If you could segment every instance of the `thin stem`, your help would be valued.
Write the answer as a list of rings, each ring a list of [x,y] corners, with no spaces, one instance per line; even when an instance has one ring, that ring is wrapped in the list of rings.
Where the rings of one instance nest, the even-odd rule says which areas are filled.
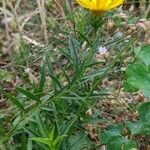
[[[44,6],[45,0],[36,0],[38,7],[38,8],[40,12],[40,16],[42,24],[42,29],[44,33],[44,35],[45,43],[48,44],[48,36],[46,22],[46,17],[45,10]]]
[[[7,12],[5,11],[7,11],[6,7],[6,3],[5,0],[1,1],[3,2],[4,16],[5,22],[4,21],[5,25],[6,38],[9,39],[9,28],[7,20]]]

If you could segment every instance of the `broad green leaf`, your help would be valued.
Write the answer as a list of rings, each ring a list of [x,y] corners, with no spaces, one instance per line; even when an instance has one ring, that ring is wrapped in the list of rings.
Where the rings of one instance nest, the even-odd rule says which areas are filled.
[[[130,131],[133,135],[143,135],[150,136],[150,121],[146,122],[144,122],[140,120],[141,121],[134,122],[136,123],[131,123],[131,122],[127,124],[127,126]]]
[[[137,147],[135,142],[127,139],[124,137],[116,136],[110,139],[112,140],[108,142],[110,143],[106,144],[108,145],[107,149],[108,147],[108,150],[129,150],[133,148],[136,148]]]
[[[108,127],[108,131],[109,130],[117,134],[121,133],[123,128],[122,124],[113,124],[115,125],[111,125]]]
[[[108,128],[106,132],[100,134],[100,142],[101,140],[102,144],[106,144],[108,149],[109,150],[130,150],[132,148],[136,148],[136,143],[133,141],[126,139],[128,138],[123,137],[121,133],[122,133],[123,126],[121,125],[123,124],[119,124],[117,125],[113,125]]]
[[[135,64],[130,64],[127,69],[126,74],[126,81],[125,81],[129,86],[130,84],[132,88],[133,87],[137,89],[139,89],[143,91],[145,96],[149,98],[150,98],[150,85],[149,87],[150,83],[150,72],[149,70],[144,64],[140,63],[133,63]]]
[[[141,104],[139,108],[139,111],[140,119],[146,122],[150,120],[150,102],[146,102],[142,104]]]
[[[113,137],[117,137],[121,136],[120,132],[116,131],[112,131],[111,130],[107,131],[103,133],[101,133],[99,138],[102,143],[105,144],[110,142]]]
[[[137,148],[137,143],[135,141],[131,140],[125,140],[125,142],[123,144],[122,149],[125,150],[132,150],[132,149],[136,150]]]
[[[125,80],[123,84],[123,86],[126,92],[136,92],[140,89],[136,88],[129,83],[128,80]]]
[[[138,57],[142,59],[142,60],[147,66],[150,65],[150,45],[148,44],[146,45],[141,46],[140,51]]]
[[[148,135],[149,137],[150,133],[150,102],[146,102],[142,104],[141,104],[139,108],[139,112],[140,120],[133,123],[132,122],[128,122],[127,125],[128,128],[133,135]]]
[[[143,135],[150,136],[150,121],[146,121],[148,122],[143,122],[143,124],[141,130],[141,135]]]
[[[120,125],[111,125],[113,126],[109,126],[106,132],[100,133],[99,137],[100,135],[100,141],[105,144],[106,143],[110,141],[111,139],[111,138],[119,136],[121,136],[121,134],[122,126]]]
[[[126,71],[126,80],[124,82],[124,88],[129,91],[134,92],[132,91],[142,90],[145,96],[145,97],[150,98],[150,66],[150,45],[146,44],[145,44],[140,47],[136,47],[134,50],[135,53],[137,58],[139,58],[143,61],[139,61],[138,59],[138,62],[136,62],[132,64],[128,65],[128,67]]]
[[[141,131],[143,124],[141,121],[136,121],[138,122],[127,122],[127,126],[130,131],[132,135],[136,135],[141,133]]]
[[[80,132],[82,133],[77,133],[76,135],[72,135],[69,139],[70,145],[68,148],[68,150],[77,150],[86,149],[89,145],[90,143],[88,139],[86,134],[83,132],[84,133]]]

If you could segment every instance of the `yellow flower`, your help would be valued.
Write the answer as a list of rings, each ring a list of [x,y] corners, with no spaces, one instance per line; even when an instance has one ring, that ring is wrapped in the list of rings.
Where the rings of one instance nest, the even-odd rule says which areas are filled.
[[[89,9],[93,11],[97,11],[104,12],[114,8],[122,4],[123,4],[124,0],[75,0],[83,7]]]

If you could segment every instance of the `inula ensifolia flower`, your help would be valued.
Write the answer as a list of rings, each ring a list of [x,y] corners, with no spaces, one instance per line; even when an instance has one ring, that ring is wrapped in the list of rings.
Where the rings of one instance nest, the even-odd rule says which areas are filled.
[[[122,3],[123,5],[124,0],[76,0],[77,2],[78,3],[83,7],[88,9],[94,11],[104,12],[112,9],[121,5]]]

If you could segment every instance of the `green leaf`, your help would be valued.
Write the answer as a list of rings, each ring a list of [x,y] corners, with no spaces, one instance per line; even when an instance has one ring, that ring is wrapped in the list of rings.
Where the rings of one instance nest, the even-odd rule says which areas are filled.
[[[0,144],[2,144],[2,143],[7,141],[9,138],[9,137],[3,135],[1,136],[0,134]]]
[[[69,150],[77,150],[86,149],[89,145],[90,144],[88,138],[87,140],[87,135],[83,132],[79,133],[75,134],[77,135],[72,135],[69,139],[70,145],[68,149]]]
[[[131,140],[125,140],[125,141],[122,147],[123,147],[123,150],[130,150],[135,149],[136,150],[137,148],[137,143],[135,141]]]
[[[52,130],[49,135],[50,140],[53,141],[54,139],[55,127],[53,127]]]
[[[138,57],[142,59],[143,61],[147,66],[150,65],[150,46],[148,43],[147,45],[143,45],[140,50],[140,52],[138,56]]]
[[[77,50],[75,42],[75,40],[70,34],[69,39],[69,43],[71,56],[73,63],[74,67],[75,65],[75,70],[78,76],[79,72],[79,66],[77,54]]]
[[[49,139],[50,138],[42,138],[36,137],[34,138],[30,138],[33,140],[37,142],[39,142],[49,146],[53,145],[52,144]]]
[[[127,126],[130,131],[132,135],[136,135],[141,133],[141,131],[143,124],[141,121],[137,121],[137,122],[132,123],[134,122],[127,122]]]
[[[30,99],[31,99],[37,102],[40,102],[40,99],[35,95],[28,91],[18,87],[16,88],[17,90],[18,91]]]
[[[61,135],[59,136],[54,140],[53,144],[56,149],[56,146],[58,150],[58,145],[62,140],[65,136],[66,138],[66,135]]]
[[[85,35],[86,34],[82,34],[84,33],[77,30],[72,30],[78,33],[83,40],[84,41],[85,41],[90,45],[88,46],[92,46],[92,45],[89,40]]]
[[[53,69],[53,66],[51,60],[49,58],[48,54],[46,54],[45,59],[46,59],[46,63],[48,67],[48,73],[51,78],[53,82],[53,86],[56,94],[57,89],[57,85],[60,89],[62,88],[61,83],[60,83],[58,78]]]
[[[142,104],[141,104],[139,108],[139,111],[140,119],[146,122],[149,120],[150,120],[150,102],[146,102]]]
[[[150,136],[150,121],[146,122],[144,122],[140,120],[141,121],[134,122],[136,123],[131,123],[131,122],[127,124],[128,128],[133,135],[143,135]]]
[[[120,125],[111,125],[113,126],[109,126],[107,131],[103,133],[100,133],[100,141],[105,144],[106,143],[110,141],[111,139],[112,138],[117,136],[121,136],[121,134],[122,126]]]
[[[22,111],[24,110],[24,106],[21,104],[17,98],[9,94],[6,94],[7,98],[10,100],[12,100],[10,101],[14,104]]]
[[[145,96],[149,98],[150,98],[150,85],[149,87],[150,83],[150,72],[148,68],[143,64],[141,63],[133,63],[135,64],[130,64],[127,69],[126,74],[126,84],[131,85],[131,87],[133,87],[137,89],[139,89],[143,91]]]
[[[134,141],[130,140],[129,140],[121,135],[122,129],[123,128],[122,124],[117,124],[119,125],[113,125],[108,128],[108,131],[105,132],[100,134],[100,142],[101,140],[102,144],[106,144],[108,149],[109,150],[130,150],[132,148],[136,148],[136,143]]]
[[[100,141],[104,144],[109,143],[113,137],[121,136],[121,135],[117,130],[117,132],[109,130],[110,131],[107,131],[103,133],[100,134]]]
[[[143,135],[150,136],[150,121],[146,122],[143,122],[143,124],[141,130],[141,135]]]
[[[81,81],[81,85],[82,84],[88,81],[91,81],[96,77],[102,76],[103,74],[106,69],[102,69],[102,68],[98,70],[94,72],[93,72],[90,74],[85,75],[82,79]]]
[[[132,141],[127,139],[123,137],[118,136],[114,136],[116,137],[111,138],[111,142],[110,140],[107,146],[109,147],[107,147],[108,149],[109,150],[129,150],[133,148],[136,148],[137,146],[135,141]]]
[[[33,147],[32,141],[29,137],[27,145],[27,150],[32,150],[33,148]]]
[[[78,118],[75,118],[70,121],[62,128],[61,133],[61,134],[66,135],[67,135],[69,131],[72,127],[77,119]]]
[[[145,97],[150,98],[150,80],[150,45],[146,44],[148,45],[142,45],[139,49],[139,47],[134,49],[134,51],[137,57],[140,58],[141,62],[136,62],[132,64],[128,65],[128,67],[126,71],[126,80],[124,82],[124,88],[127,90],[132,92],[138,90],[142,90],[145,96]]]
[[[139,135],[137,134],[142,135],[148,135],[149,137],[150,133],[150,102],[146,102],[142,104],[141,104],[139,108],[139,112],[140,120],[133,123],[132,122],[128,122],[127,125],[128,128],[133,135]]]
[[[45,124],[44,123],[40,114],[39,111],[35,111],[35,115],[37,122],[38,128],[41,133],[42,136],[44,137],[48,137],[49,135],[48,131]]]
[[[136,88],[129,83],[127,79],[125,82],[124,80],[123,86],[125,90],[125,91],[130,92],[136,92],[140,89]]]

